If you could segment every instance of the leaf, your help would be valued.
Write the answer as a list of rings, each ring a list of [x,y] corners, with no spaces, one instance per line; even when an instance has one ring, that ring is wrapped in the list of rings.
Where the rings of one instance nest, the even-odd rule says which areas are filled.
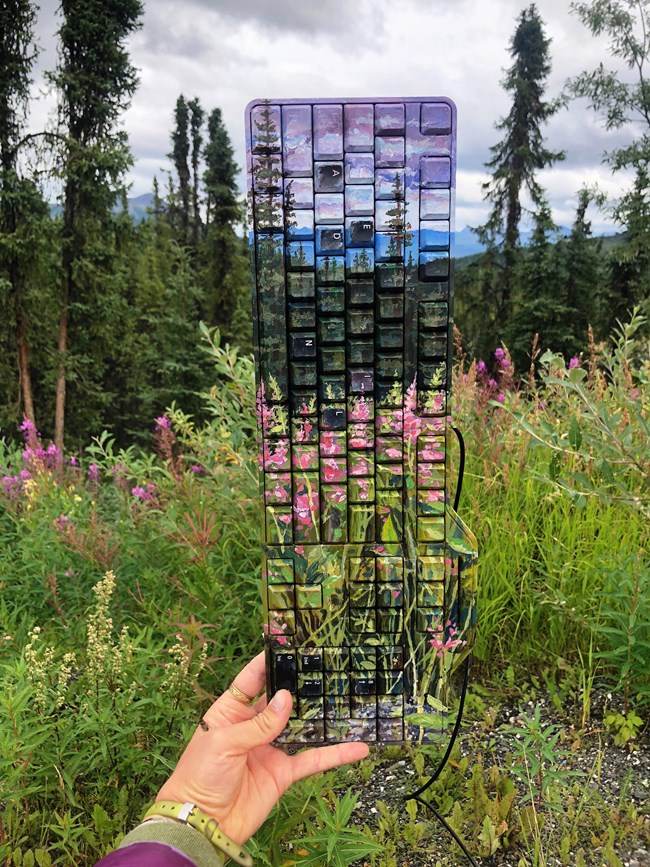
[[[500,842],[496,832],[496,829],[492,820],[489,816],[485,816],[483,820],[481,831],[479,834],[478,839],[482,847],[481,856],[488,857],[494,854],[500,846]]]
[[[572,447],[576,452],[579,451],[582,444],[582,436],[578,422],[576,418],[572,417],[569,423],[569,441]]]

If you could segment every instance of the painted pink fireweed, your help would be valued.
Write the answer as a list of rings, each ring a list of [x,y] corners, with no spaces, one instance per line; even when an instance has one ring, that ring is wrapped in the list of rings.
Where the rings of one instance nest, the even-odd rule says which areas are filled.
[[[465,643],[464,639],[457,639],[454,637],[458,631],[452,624],[448,619],[445,629],[441,624],[435,630],[431,627],[426,630],[435,634],[428,642],[436,652],[437,658],[442,658],[449,652]]]

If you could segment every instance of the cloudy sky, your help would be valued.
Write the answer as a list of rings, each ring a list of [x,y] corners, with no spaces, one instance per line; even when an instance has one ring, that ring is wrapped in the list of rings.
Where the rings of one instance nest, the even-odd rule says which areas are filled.
[[[510,65],[509,44],[525,0],[189,0],[145,0],[143,27],[129,42],[132,61],[140,71],[140,86],[125,119],[135,159],[130,196],[151,191],[153,176],[165,168],[175,99],[181,93],[190,98],[197,96],[206,110],[220,106],[240,164],[244,164],[244,107],[253,97],[450,96],[458,105],[458,169],[457,228],[479,224],[487,214],[481,191],[489,149],[500,137],[493,124],[509,110],[509,97],[501,86],[504,69]],[[548,147],[567,151],[567,160],[541,175],[557,224],[571,225],[578,188],[595,182],[613,199],[627,181],[601,164],[603,152],[629,140],[634,129],[606,134],[583,100],[560,112],[546,127]],[[569,10],[569,0],[538,0],[537,6],[550,37],[553,66],[546,93],[557,96],[567,78],[602,62],[613,68],[605,39],[595,40]],[[58,0],[42,0],[37,32],[42,51],[33,93],[39,96],[32,109],[31,125],[37,129],[53,111],[54,98],[46,93],[41,70],[54,66]],[[592,213],[594,229],[603,229],[610,221],[606,214]]]

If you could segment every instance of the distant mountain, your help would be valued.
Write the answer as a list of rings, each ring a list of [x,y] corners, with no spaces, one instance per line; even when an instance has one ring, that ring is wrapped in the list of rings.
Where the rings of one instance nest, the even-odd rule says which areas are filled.
[[[457,259],[478,254],[482,252],[484,248],[479,241],[475,233],[469,227],[465,227],[460,231],[456,232],[454,252]],[[532,237],[533,231],[527,231],[521,232],[520,237],[522,246],[528,246]],[[566,237],[570,234],[571,230],[566,227],[558,227],[557,236]]]
[[[136,222],[141,222],[149,217],[148,209],[153,209],[154,198],[152,193],[146,193],[134,198],[127,199],[129,213]],[[53,217],[62,215],[62,207],[58,204],[50,204],[50,215]],[[114,208],[115,213],[122,212],[121,203]]]

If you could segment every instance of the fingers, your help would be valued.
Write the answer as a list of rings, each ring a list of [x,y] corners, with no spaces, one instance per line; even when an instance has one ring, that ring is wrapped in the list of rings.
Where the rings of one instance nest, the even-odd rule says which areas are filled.
[[[230,722],[237,723],[254,717],[259,711],[253,706],[247,704],[233,695],[230,691],[226,690],[215,702],[204,717],[208,722],[217,715],[224,717]],[[233,681],[233,685],[243,693],[252,698],[256,697],[265,687],[265,655],[263,650],[237,674]]]
[[[233,726],[227,732],[229,746],[237,752],[244,752],[269,743],[280,735],[287,723],[292,707],[292,696],[288,690],[280,690],[273,697],[268,706],[251,718]],[[255,714],[256,708],[249,709]]]
[[[331,769],[347,763],[359,760],[368,756],[369,748],[367,744],[360,742],[352,742],[305,750],[292,758],[292,773],[294,782],[317,773]]]

